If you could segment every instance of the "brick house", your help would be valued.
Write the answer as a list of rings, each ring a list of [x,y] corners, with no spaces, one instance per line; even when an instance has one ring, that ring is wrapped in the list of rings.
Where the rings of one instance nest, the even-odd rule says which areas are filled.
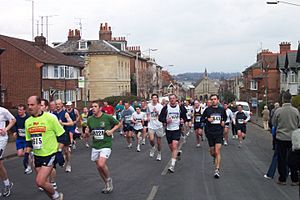
[[[56,50],[46,45],[46,38],[42,36],[37,36],[34,42],[24,40],[6,36],[0,34],[0,48],[4,48],[5,50],[0,58],[1,94],[1,104],[7,107],[12,107],[22,103],[22,104],[27,103],[27,98],[32,95],[38,95],[48,99],[60,98],[64,101],[71,101],[75,102],[81,99],[81,92],[78,88],[78,75],[79,77],[83,66],[77,61],[64,55]]]

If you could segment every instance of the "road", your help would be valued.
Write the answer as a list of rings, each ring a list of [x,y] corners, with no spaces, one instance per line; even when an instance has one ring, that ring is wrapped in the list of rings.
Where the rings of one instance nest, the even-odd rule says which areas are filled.
[[[182,160],[177,162],[174,174],[165,173],[167,165],[170,159],[170,153],[164,137],[164,144],[162,156],[162,161],[155,161],[149,157],[148,145],[142,146],[142,151],[138,153],[134,148],[129,150],[126,147],[125,139],[116,134],[114,140],[113,151],[108,163],[114,183],[114,191],[110,194],[102,194],[101,191],[103,184],[96,170],[95,164],[90,161],[90,149],[85,148],[80,141],[78,147],[73,153],[73,169],[72,173],[66,173],[59,167],[57,182],[59,190],[63,192],[66,200],[81,200],[85,199],[94,200],[101,199],[110,200],[152,200],[150,199],[163,200],[169,199],[176,200],[197,200],[201,199],[210,200],[219,200],[223,199],[238,200],[294,200],[298,199],[298,187],[293,187],[289,184],[285,186],[280,186],[276,184],[277,177],[273,180],[267,180],[262,177],[267,169],[271,160],[272,153],[271,146],[271,138],[269,134],[256,125],[250,124],[249,123],[247,137],[242,148],[238,148],[236,140],[231,140],[229,146],[222,147],[222,155],[221,178],[217,180],[213,178],[212,158],[208,155],[208,146],[205,140],[201,148],[195,148],[194,135],[190,136],[182,146],[183,153]],[[14,182],[14,186],[11,196],[7,199],[14,199],[18,200],[22,199],[39,200],[47,199],[46,195],[38,190],[34,182],[34,174],[28,175],[23,175],[22,160],[18,158],[13,158],[5,161],[10,178]]]

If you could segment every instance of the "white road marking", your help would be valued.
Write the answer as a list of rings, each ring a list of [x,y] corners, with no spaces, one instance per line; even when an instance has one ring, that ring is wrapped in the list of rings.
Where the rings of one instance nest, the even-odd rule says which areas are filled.
[[[147,198],[147,200],[153,200],[154,199],[156,194],[158,190],[158,187],[160,186],[153,186],[151,191]]]

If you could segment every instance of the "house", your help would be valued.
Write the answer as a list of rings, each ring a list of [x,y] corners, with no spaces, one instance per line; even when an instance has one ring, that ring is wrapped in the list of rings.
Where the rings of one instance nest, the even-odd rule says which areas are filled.
[[[103,24],[101,22],[99,33],[99,40],[86,40],[82,39],[78,30],[73,31],[69,30],[68,40],[67,41],[56,46],[56,49],[68,56],[79,58],[83,58],[85,63],[84,74],[85,79],[84,100],[91,101],[104,98],[110,96],[120,96],[128,94],[131,92],[130,65],[130,60],[135,56],[126,50],[124,42],[119,40],[125,40],[125,38],[116,39],[114,44],[109,42],[113,41],[111,27],[109,27],[107,23]]]
[[[64,55],[58,51],[46,45],[46,38],[42,36],[36,36],[34,42],[28,41],[21,39],[0,35],[0,48],[5,49],[0,58],[0,63],[1,104],[9,108],[21,104],[26,104],[28,96],[35,95],[43,97],[49,100],[54,99],[61,98],[64,102],[68,101],[72,101],[76,103],[81,100],[81,91],[78,87],[78,78],[81,74],[81,69],[84,67],[78,61]]]
[[[201,101],[208,100],[210,96],[210,95],[214,94],[218,94],[219,86],[219,85],[218,81],[212,80],[208,78],[207,70],[205,68],[204,78],[200,79],[195,85],[195,90],[194,92],[195,98],[200,100]]]

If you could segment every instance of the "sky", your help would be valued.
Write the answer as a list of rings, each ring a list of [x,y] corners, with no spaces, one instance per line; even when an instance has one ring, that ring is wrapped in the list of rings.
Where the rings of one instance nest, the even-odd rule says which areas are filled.
[[[41,16],[49,16],[49,43],[66,41],[69,29],[79,29],[79,19],[81,19],[83,29],[82,34],[83,39],[98,39],[99,24],[107,22],[112,28],[113,36],[126,36],[129,46],[140,46],[147,56],[149,49],[158,49],[150,54],[155,58],[158,64],[162,66],[173,74],[188,72],[204,72],[205,67],[210,72],[241,72],[256,61],[256,54],[264,48],[274,52],[279,52],[279,42],[291,42],[293,49],[297,49],[300,38],[299,20],[300,16],[300,7],[280,3],[276,5],[267,5],[265,0],[105,0],[34,0],[35,28],[35,35],[37,35],[36,19],[41,23]],[[0,34],[30,40],[32,39],[32,0],[1,0]],[[300,0],[291,0],[291,2],[300,4]],[[44,35],[46,35],[46,30],[44,25]]]

